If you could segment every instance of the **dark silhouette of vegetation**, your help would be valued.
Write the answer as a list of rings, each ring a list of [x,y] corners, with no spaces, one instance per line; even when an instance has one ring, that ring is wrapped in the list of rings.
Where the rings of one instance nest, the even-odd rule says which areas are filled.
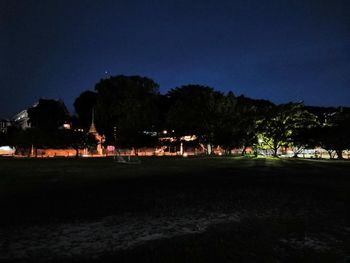
[[[63,101],[59,100],[59,101],[54,100],[40,99],[37,105],[28,109],[28,113],[29,121],[31,127],[36,128],[43,130],[55,130],[62,126],[66,121],[69,121],[69,113]]]
[[[56,139],[56,143],[53,148],[73,148],[76,152],[76,157],[80,156],[79,155],[79,150],[84,149],[96,149],[97,145],[97,142],[94,136],[91,134],[80,131],[70,130],[58,130],[55,134]]]
[[[192,135],[196,135],[199,139],[199,143],[209,145],[213,144],[215,131],[217,129],[225,98],[223,94],[210,87],[197,85],[188,85],[169,90],[167,94],[171,104],[167,117],[168,125],[175,130],[177,136]]]
[[[128,77],[122,75],[103,80],[96,84],[95,90],[97,91],[97,96],[95,108],[95,118],[98,131],[106,136],[107,142],[114,142],[113,128],[117,128],[119,143],[124,146],[134,147],[138,146],[133,144],[143,140],[144,136],[143,131],[149,131],[154,129],[157,122],[158,114],[158,109],[157,107],[159,95],[159,85],[149,78],[134,76]]]
[[[77,125],[83,128],[88,129],[91,124],[92,114],[93,109],[96,103],[97,95],[98,94],[92,91],[84,91],[84,92],[80,94],[78,98],[75,99],[74,106],[75,110],[78,115],[78,119],[79,121]]]
[[[333,158],[336,153],[338,159],[343,159],[343,150],[350,150],[350,138],[349,134],[350,126],[350,113],[338,112],[328,118],[327,122],[319,129],[318,136],[320,146],[328,151],[331,158]]]
[[[99,82],[96,86],[96,92],[83,92],[76,101],[75,107],[80,116],[91,116],[91,108],[96,107],[96,127],[107,136],[107,143],[112,141],[112,133],[114,125],[118,127],[118,142],[120,146],[137,147],[156,144],[156,140],[148,138],[146,131],[160,132],[165,129],[173,131],[170,135],[178,139],[185,135],[195,135],[199,138],[195,142],[208,146],[208,154],[214,144],[220,145],[228,155],[231,149],[240,148],[243,156],[248,147],[253,147],[257,154],[257,146],[272,150],[274,156],[278,155],[279,149],[288,147],[292,149],[295,157],[306,148],[320,146],[329,151],[338,153],[339,158],[343,158],[341,152],[346,149],[350,148],[347,137],[344,131],[348,128],[348,117],[339,117],[330,119],[333,113],[340,110],[335,108],[313,107],[306,107],[301,103],[291,103],[276,105],[269,101],[248,98],[243,95],[236,97],[232,91],[225,95],[211,87],[200,85],[186,85],[172,89],[165,95],[159,94],[158,85],[150,79],[136,76],[116,76]],[[96,95],[96,103],[92,105],[94,99]],[[330,134],[338,134],[336,138]]]
[[[193,146],[201,145],[209,155],[214,146],[221,146],[228,155],[232,149],[240,149],[243,156],[249,147],[253,148],[257,155],[261,149],[266,149],[276,156],[285,148],[292,149],[296,158],[306,148],[321,147],[329,152],[330,157],[343,158],[343,152],[350,149],[350,140],[348,134],[350,123],[350,110],[346,108],[307,107],[300,103],[289,103],[277,105],[269,101],[248,98],[242,95],[237,97],[232,91],[225,94],[207,86],[191,84],[171,89],[165,95],[159,94],[159,84],[147,77],[119,75],[100,80],[95,87],[95,91],[84,91],[76,98],[74,105],[77,116],[70,117],[63,102],[54,100],[39,100],[38,104],[28,110],[29,122],[32,128],[23,131],[11,126],[6,134],[0,134],[0,143],[15,146],[19,149],[36,149],[44,147],[67,147],[76,149],[77,156],[81,148],[96,147],[96,140],[87,134],[94,112],[94,120],[98,133],[106,138],[104,145],[117,145],[124,148],[134,148],[136,154],[139,147],[153,147],[157,145],[165,145],[179,150],[182,137],[188,135],[195,135],[197,139],[187,144]],[[65,122],[73,123],[73,130],[60,130]],[[169,142],[158,142],[161,136],[175,138]],[[170,132],[163,135],[164,129]]]

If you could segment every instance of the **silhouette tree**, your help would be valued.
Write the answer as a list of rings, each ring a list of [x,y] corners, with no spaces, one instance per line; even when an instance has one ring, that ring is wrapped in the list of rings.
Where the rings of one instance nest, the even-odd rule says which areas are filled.
[[[20,153],[30,155],[32,148],[34,151],[33,155],[34,154],[36,158],[38,153],[37,149],[51,146],[52,142],[56,139],[52,134],[52,133],[42,129],[36,128],[29,128],[25,130],[20,130],[14,134],[12,142],[15,147],[17,152],[22,152]]]
[[[76,157],[80,156],[79,155],[79,150],[87,148],[92,148],[96,149],[97,143],[95,137],[91,134],[85,132],[72,130],[60,130],[56,132],[55,137],[56,138],[55,143],[55,148],[73,148],[76,152]]]
[[[237,135],[240,129],[238,125],[239,118],[238,111],[238,105],[237,107],[238,102],[237,98],[234,96],[233,92],[229,92],[223,99],[220,104],[218,117],[216,121],[217,125],[215,125],[214,138],[214,143],[221,146],[225,149],[225,154],[230,154],[232,148],[240,147],[239,139]]]
[[[80,126],[85,129],[88,129],[91,124],[92,115],[93,107],[95,106],[97,98],[97,93],[96,93],[92,91],[84,91],[84,92],[80,94],[78,98],[75,99],[74,106],[75,110],[78,115],[78,121],[77,125]]]
[[[37,105],[28,109],[28,113],[29,121],[32,127],[48,131],[52,131],[57,129],[63,125],[70,118],[69,113],[63,101],[59,100],[58,101],[49,99],[40,99]]]
[[[96,84],[97,97],[95,111],[96,126],[99,131],[106,135],[107,141],[111,142],[114,140],[113,133],[113,128],[117,127],[118,142],[126,146],[134,146],[135,141],[138,142],[142,141],[145,136],[144,131],[150,131],[156,129],[156,125],[159,121],[158,103],[159,95],[159,85],[149,78],[137,76],[124,76],[121,75],[103,80]]]
[[[336,152],[338,159],[343,159],[343,150],[350,150],[350,140],[349,136],[350,124],[350,113],[337,112],[329,118],[327,122],[321,127],[319,134],[319,139],[321,147],[327,150],[331,158],[333,158],[333,152]]]
[[[214,140],[214,135],[219,123],[218,120],[220,116],[220,109],[223,105],[224,99],[224,95],[210,87],[198,85],[185,85],[187,86],[178,87],[170,90],[167,94],[171,105],[168,113],[167,120],[169,126],[176,131],[177,136],[192,135],[197,135],[199,138],[199,143],[208,144],[208,153],[210,153],[211,146]]]

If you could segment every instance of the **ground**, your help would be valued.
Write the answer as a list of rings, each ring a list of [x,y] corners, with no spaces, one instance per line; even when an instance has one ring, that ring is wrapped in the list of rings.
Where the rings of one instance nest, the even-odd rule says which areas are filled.
[[[137,261],[148,262],[341,262],[350,262],[350,213],[348,208],[350,199],[350,161],[338,161],[223,157],[196,157],[190,158],[151,157],[142,159],[140,164],[119,164],[108,158],[92,158],[32,159],[6,158],[0,159],[0,262],[108,262],[112,261],[125,262]]]

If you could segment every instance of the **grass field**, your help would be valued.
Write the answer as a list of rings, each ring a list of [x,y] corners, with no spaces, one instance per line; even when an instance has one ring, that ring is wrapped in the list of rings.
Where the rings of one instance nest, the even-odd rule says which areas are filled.
[[[0,159],[0,262],[115,262],[339,262],[350,262],[350,161],[338,161],[217,157],[169,158],[141,158],[141,164],[135,165],[119,164],[108,158],[60,159],[24,159],[8,158]]]

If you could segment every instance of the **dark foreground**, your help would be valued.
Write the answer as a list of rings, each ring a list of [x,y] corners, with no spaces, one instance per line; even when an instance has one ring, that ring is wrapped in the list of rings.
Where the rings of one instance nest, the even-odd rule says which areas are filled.
[[[144,262],[350,262],[350,161],[279,160],[240,158],[202,158],[145,158],[140,165],[126,165],[114,163],[111,159],[0,159],[0,262],[129,262],[133,261]]]

